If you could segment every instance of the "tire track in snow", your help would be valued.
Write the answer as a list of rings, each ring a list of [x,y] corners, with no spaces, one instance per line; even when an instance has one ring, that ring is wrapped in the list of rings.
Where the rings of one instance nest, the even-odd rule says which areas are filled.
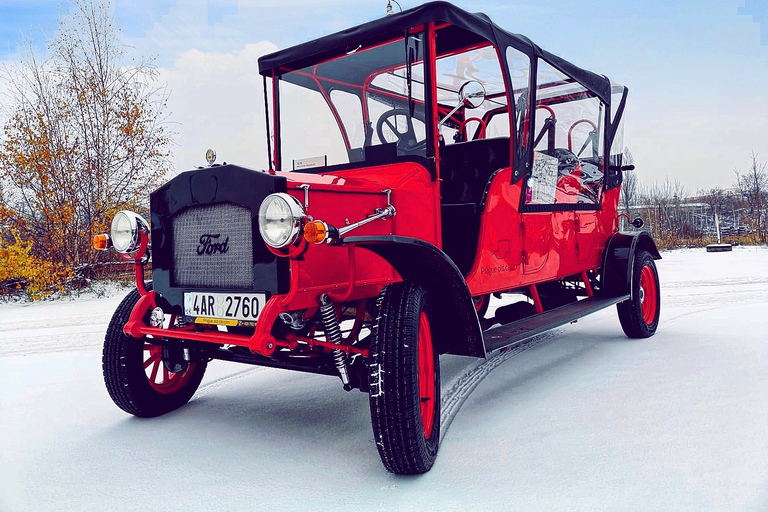
[[[216,379],[200,386],[193,396],[191,400],[205,396],[225,385],[229,384],[247,377],[255,373],[263,371],[267,369],[267,367],[260,366],[257,366],[238,372],[234,374]]]
[[[479,384],[494,370],[505,362],[525,351],[547,343],[563,335],[564,331],[560,329],[556,329],[523,341],[504,350],[498,352],[490,358],[482,361],[472,367],[465,370],[451,381],[446,392],[442,392],[441,407],[441,444],[451,424],[462,406]],[[191,400],[203,397],[225,386],[267,369],[267,367],[257,366],[227,376],[219,378],[200,386]]]
[[[547,343],[563,335],[565,331],[561,329],[556,329],[517,343],[506,350],[502,350],[488,359],[484,360],[463,372],[452,381],[447,391],[442,394],[441,405],[441,433],[440,442],[442,443],[451,424],[461,407],[481,382],[494,370],[505,362],[527,350]]]

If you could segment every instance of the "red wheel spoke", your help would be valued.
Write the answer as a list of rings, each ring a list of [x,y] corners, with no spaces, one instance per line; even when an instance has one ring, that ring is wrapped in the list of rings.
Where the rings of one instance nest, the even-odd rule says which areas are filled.
[[[155,354],[151,354],[149,358],[148,357],[144,364],[144,370],[152,364],[160,360],[160,356],[161,357],[159,353],[153,353]]]
[[[196,365],[193,363],[188,365],[184,370],[174,373],[168,370],[163,360],[163,346],[146,342],[142,348],[144,352],[150,352],[144,361],[143,366],[145,372],[151,367],[147,379],[149,384],[156,392],[167,395],[174,394],[184,387],[192,376]],[[162,366],[162,373],[159,371]]]
[[[150,384],[155,384],[157,375],[160,365],[163,363],[159,360],[154,363],[149,380]]]

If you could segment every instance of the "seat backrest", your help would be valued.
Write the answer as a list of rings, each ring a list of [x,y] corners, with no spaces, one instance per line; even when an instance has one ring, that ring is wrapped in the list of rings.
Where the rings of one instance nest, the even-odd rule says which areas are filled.
[[[487,184],[491,176],[498,170],[510,166],[510,140],[507,136],[499,138],[482,139],[448,145],[441,148],[440,172],[442,181],[441,186],[442,204],[459,204],[474,203],[478,210]]]

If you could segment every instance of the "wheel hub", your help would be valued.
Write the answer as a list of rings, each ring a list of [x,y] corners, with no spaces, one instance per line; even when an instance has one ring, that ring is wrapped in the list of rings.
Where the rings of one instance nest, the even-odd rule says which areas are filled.
[[[654,271],[649,265],[645,265],[642,269],[640,276],[639,289],[639,295],[640,311],[644,322],[649,325],[655,320],[657,312],[656,313],[658,298],[658,290],[656,284]]]
[[[175,393],[184,387],[193,375],[196,363],[184,359],[184,349],[170,348],[145,342],[143,349],[144,355],[144,369],[149,385],[158,393],[170,395]]]
[[[167,370],[172,373],[177,373],[186,370],[189,365],[189,361],[185,357],[184,351],[182,348],[162,346],[162,361]]]

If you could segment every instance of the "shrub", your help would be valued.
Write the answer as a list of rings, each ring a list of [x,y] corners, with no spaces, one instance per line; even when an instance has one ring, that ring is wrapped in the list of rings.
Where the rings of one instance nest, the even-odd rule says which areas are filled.
[[[32,240],[24,240],[16,230],[12,230],[8,239],[0,241],[0,294],[6,295],[22,292],[32,299],[43,298],[55,292],[63,292],[67,281],[71,276],[71,271],[62,265],[39,258],[32,253],[33,244]]]

